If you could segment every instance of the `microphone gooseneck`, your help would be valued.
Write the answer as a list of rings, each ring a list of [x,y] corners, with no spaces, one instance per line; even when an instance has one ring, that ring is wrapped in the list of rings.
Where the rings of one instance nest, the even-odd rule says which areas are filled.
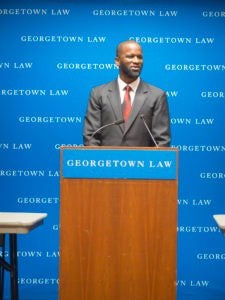
[[[145,120],[144,115],[145,114],[141,114],[140,117],[142,120],[147,131],[148,131],[149,135],[155,146],[155,147],[159,147],[154,138]]]
[[[88,142],[91,141],[91,140],[97,133],[110,126],[117,125],[117,126],[125,122],[122,118],[121,120],[117,120],[115,121],[102,126],[92,133],[91,137],[89,138]]]

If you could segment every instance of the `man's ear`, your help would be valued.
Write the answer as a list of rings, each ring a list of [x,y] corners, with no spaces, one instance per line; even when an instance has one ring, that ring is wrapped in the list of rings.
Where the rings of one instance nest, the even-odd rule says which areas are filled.
[[[119,66],[120,66],[120,61],[119,57],[116,57],[115,60],[116,65]]]

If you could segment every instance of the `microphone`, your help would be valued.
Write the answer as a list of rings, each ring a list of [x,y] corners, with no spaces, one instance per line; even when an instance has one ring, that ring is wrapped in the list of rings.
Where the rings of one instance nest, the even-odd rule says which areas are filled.
[[[145,127],[147,130],[151,138],[151,139],[153,142],[155,146],[155,147],[159,147],[154,138],[146,122],[144,118],[144,114],[141,114],[140,117],[142,120],[145,126]]]
[[[117,126],[124,123],[125,122],[122,118],[121,120],[117,120],[111,123],[105,124],[107,125],[102,126],[92,133],[91,137],[89,138],[88,142],[99,132],[108,127],[115,125],[117,125]]]

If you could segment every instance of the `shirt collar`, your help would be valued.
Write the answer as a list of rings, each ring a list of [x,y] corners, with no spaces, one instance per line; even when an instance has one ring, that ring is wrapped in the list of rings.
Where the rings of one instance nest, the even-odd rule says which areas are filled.
[[[137,78],[137,79],[129,84],[129,85],[135,93],[140,82],[140,77]],[[120,90],[124,90],[124,89],[127,85],[127,83],[125,83],[118,75],[118,80],[119,88]]]

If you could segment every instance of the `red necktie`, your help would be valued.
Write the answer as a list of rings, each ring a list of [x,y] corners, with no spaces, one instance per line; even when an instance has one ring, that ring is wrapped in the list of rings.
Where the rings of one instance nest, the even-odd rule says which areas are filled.
[[[131,109],[131,103],[130,92],[132,89],[128,84],[125,88],[126,91],[124,97],[123,106],[122,104],[123,110],[123,117],[125,122],[126,122],[129,116]]]

